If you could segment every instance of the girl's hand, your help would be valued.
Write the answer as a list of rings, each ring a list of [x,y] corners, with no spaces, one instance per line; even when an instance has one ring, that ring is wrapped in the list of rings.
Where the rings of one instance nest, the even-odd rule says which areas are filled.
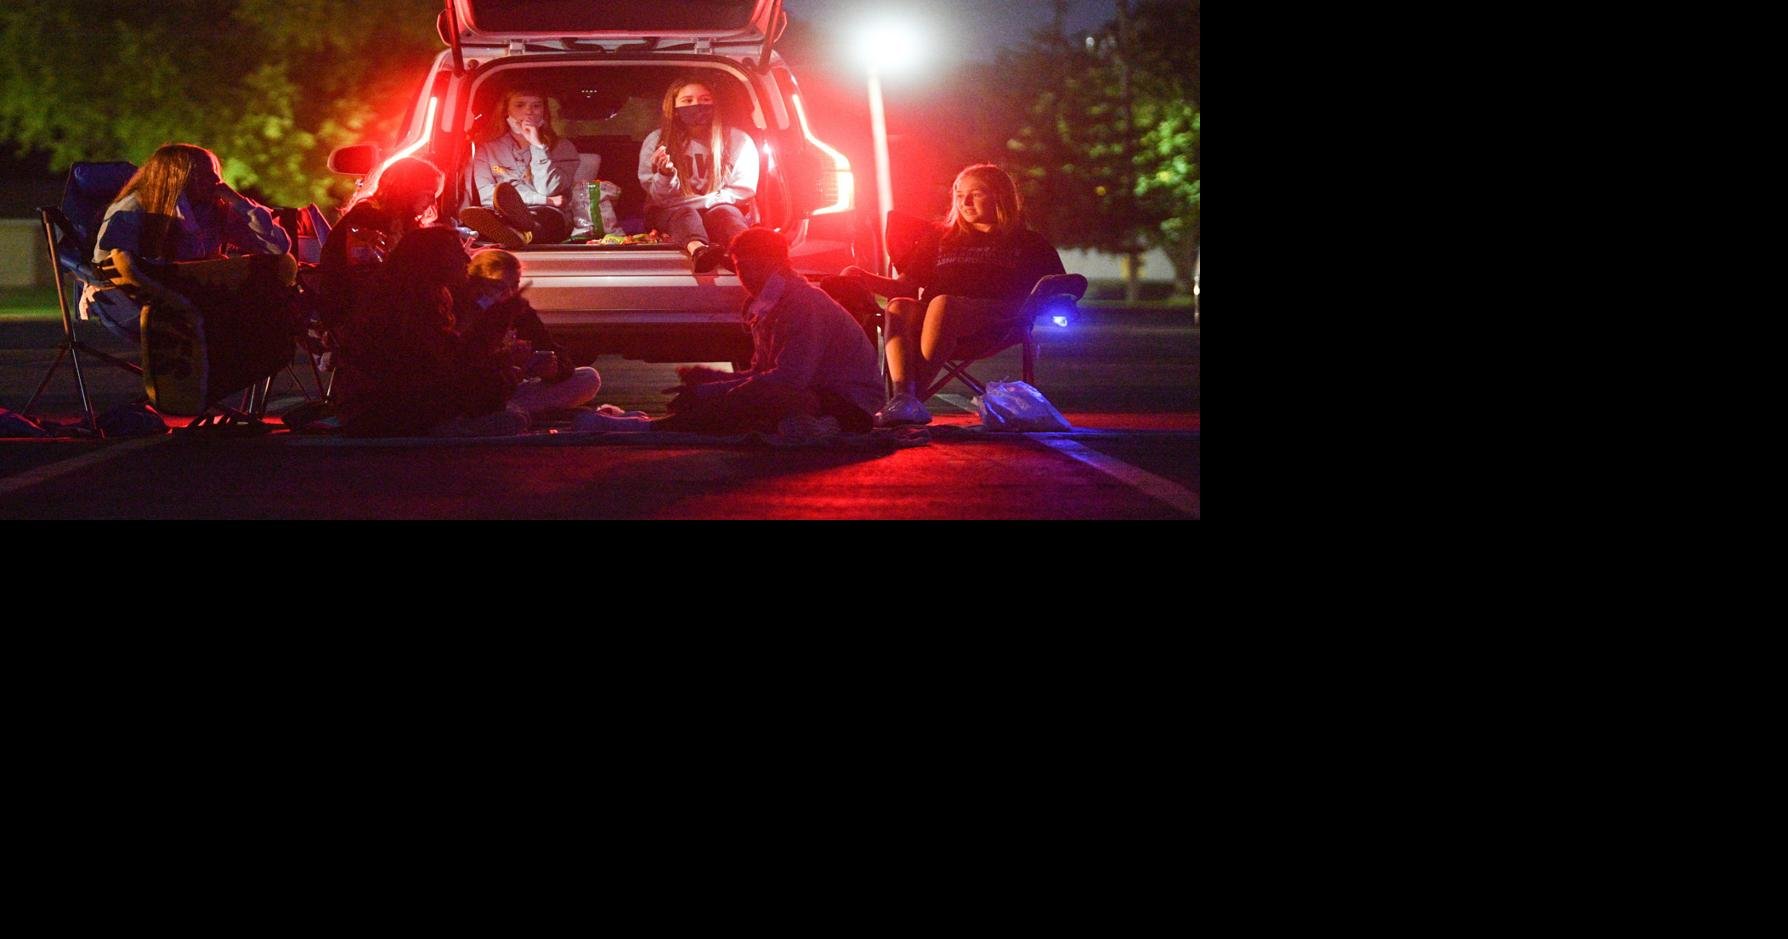
[[[532,146],[545,146],[539,135],[538,126],[530,122],[518,120],[512,117],[507,119],[512,132],[521,136]]]
[[[661,145],[653,153],[653,170],[666,176],[675,176],[675,168],[666,147]]]
[[[536,377],[548,380],[552,379],[558,372],[559,366],[555,352],[536,352],[530,359],[525,371],[525,377]]]

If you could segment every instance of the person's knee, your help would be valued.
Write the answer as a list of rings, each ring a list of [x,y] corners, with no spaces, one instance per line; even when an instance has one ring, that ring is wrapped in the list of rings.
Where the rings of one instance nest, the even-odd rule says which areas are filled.
[[[724,247],[730,245],[731,241],[748,228],[749,224],[737,206],[730,204],[720,204],[702,214],[703,225],[710,236],[709,241]]]
[[[906,323],[911,321],[919,315],[920,309],[918,302],[910,298],[895,298],[889,302],[886,311],[892,323]]]
[[[566,381],[575,383],[574,387],[580,395],[586,393],[590,397],[594,397],[600,390],[603,381],[598,371],[593,366],[584,366],[574,369]]]

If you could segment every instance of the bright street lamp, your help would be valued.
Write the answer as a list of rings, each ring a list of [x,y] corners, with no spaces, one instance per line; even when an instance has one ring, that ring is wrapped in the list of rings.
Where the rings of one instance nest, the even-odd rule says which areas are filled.
[[[859,34],[857,50],[867,69],[867,84],[870,107],[877,188],[877,206],[875,232],[878,254],[879,273],[889,274],[889,263],[884,235],[887,217],[892,207],[890,160],[880,76],[883,71],[899,71],[910,67],[921,53],[919,38],[909,24],[882,20],[870,25]]]

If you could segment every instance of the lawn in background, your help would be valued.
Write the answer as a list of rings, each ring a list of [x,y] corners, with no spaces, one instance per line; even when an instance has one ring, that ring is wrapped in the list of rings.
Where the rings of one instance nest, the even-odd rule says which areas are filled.
[[[60,315],[55,287],[0,287],[0,319],[8,320],[58,319]]]

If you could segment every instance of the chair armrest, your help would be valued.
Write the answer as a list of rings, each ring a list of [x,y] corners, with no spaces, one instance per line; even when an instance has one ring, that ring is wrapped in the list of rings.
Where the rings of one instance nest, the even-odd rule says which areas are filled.
[[[1022,315],[1028,321],[1034,320],[1043,311],[1064,302],[1071,310],[1088,288],[1087,278],[1077,274],[1048,275],[1040,279],[1021,308]]]
[[[1059,275],[1048,275],[1039,279],[1030,296],[1034,298],[1052,295],[1068,294],[1077,301],[1083,297],[1088,287],[1088,278],[1078,274],[1063,274]]]

